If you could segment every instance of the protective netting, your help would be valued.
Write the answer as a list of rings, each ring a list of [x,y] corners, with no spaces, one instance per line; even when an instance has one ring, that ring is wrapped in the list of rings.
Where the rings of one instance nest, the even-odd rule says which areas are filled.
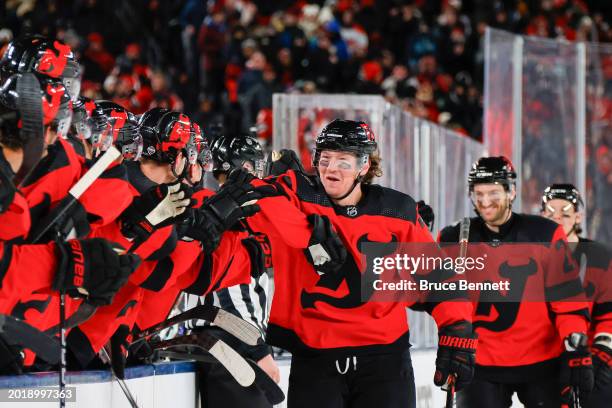
[[[327,94],[311,95],[275,94],[273,100],[274,126],[273,149],[290,148],[297,152],[306,166],[310,168],[311,155],[316,137],[324,126],[335,118],[362,120],[370,124],[377,138],[384,174],[377,183],[405,192],[417,200],[423,199],[432,206],[436,215],[434,237],[438,236],[437,230],[470,214],[472,207],[467,194],[467,174],[470,166],[476,159],[484,154],[483,146],[479,143],[435,124],[413,116],[398,107],[388,103],[380,96],[354,95],[331,95]],[[437,340],[435,324],[426,313],[410,313],[411,343],[417,347],[433,347]]]
[[[541,194],[546,186],[553,183],[574,183],[583,194],[587,206],[585,227],[591,238],[610,243],[612,227],[612,203],[609,198],[612,184],[612,153],[610,149],[612,137],[612,45],[578,43],[531,37],[524,37],[489,28],[486,35],[485,70],[485,119],[484,140],[489,152],[494,155],[503,154],[511,158],[517,168],[520,190],[514,207],[526,213],[539,213]]]

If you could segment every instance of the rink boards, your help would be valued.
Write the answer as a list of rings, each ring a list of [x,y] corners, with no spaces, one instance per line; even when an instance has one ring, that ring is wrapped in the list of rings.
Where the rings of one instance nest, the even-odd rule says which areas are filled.
[[[196,386],[195,364],[191,362],[171,362],[135,367],[126,369],[126,383],[139,404],[139,408],[158,408],[162,407],[185,408],[195,408],[199,407]],[[116,381],[113,381],[109,371],[88,371],[86,372],[69,372],[67,380],[69,387],[76,387],[76,402],[65,404],[69,408],[131,408]],[[417,408],[440,408],[444,406],[445,393],[433,385],[435,350],[413,350],[411,354],[413,363],[417,393]],[[0,391],[18,388],[32,388],[58,385],[58,373],[41,373],[14,377],[0,377]],[[0,408],[58,408],[58,402],[0,402]],[[281,385],[283,390],[287,390],[290,362],[289,358],[278,361],[281,373]],[[284,403],[274,408],[287,408]]]

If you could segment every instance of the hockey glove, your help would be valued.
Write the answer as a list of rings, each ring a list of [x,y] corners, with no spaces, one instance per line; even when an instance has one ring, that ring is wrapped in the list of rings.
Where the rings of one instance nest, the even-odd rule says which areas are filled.
[[[138,256],[133,254],[119,255],[118,251],[123,249],[119,246],[99,237],[94,239],[72,240],[64,242],[57,242],[58,269],[52,286],[54,290],[63,291],[74,297],[87,298],[89,303],[95,306],[107,305],[111,303],[114,295],[126,282],[131,274],[138,266],[140,262]]]
[[[594,380],[595,380],[594,389],[601,390],[607,389],[612,386],[612,335],[602,333],[598,333],[595,337],[591,350],[593,362]]]
[[[180,217],[193,202],[190,197],[192,192],[190,187],[183,183],[177,182],[173,184],[163,184],[153,187],[138,197],[135,197],[131,205],[125,210],[121,216],[122,226],[122,233],[129,238],[134,238],[144,241],[157,229],[182,221]]]
[[[473,332],[471,323],[466,321],[463,321],[442,327],[439,331],[439,340],[437,356],[435,364],[436,368],[434,379],[435,386],[443,386],[447,384],[451,375],[455,376],[455,389],[459,390],[468,385],[472,380],[474,373],[476,348],[478,342],[476,333]]]
[[[430,231],[433,230],[434,223],[435,219],[435,215],[431,206],[427,205],[423,200],[417,201],[417,209],[419,215]]]
[[[208,254],[214,251],[218,246],[223,232],[222,227],[214,218],[209,217],[208,213],[198,208],[189,208],[188,215],[182,223],[177,226],[178,233],[180,238],[185,241],[191,241],[195,240],[200,241],[203,251]]]
[[[347,251],[342,241],[334,230],[328,217],[316,214],[312,214],[307,217],[310,224],[313,228],[307,249],[303,249],[307,259],[314,267],[317,272],[322,273],[336,273],[342,268],[347,256]]]
[[[3,154],[2,148],[0,146],[0,214],[6,211],[10,205],[13,201],[15,194],[17,190],[13,182],[12,182],[14,175],[11,168],[9,164],[6,160]]]
[[[564,339],[565,351],[561,354],[560,379],[562,404],[571,404],[576,395],[580,401],[586,401],[588,394],[592,391],[594,384],[593,366],[591,355],[587,346],[587,336],[582,333],[573,333]]]
[[[305,174],[305,169],[294,151],[289,149],[283,149],[278,152],[274,151],[269,155],[268,159],[266,175],[277,176],[285,173],[289,170],[293,170],[297,172]]]

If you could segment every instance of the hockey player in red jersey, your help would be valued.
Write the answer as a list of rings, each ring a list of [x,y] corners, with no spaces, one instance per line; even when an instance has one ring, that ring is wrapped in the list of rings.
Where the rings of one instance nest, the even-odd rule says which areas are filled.
[[[551,263],[539,256],[531,256],[528,263],[536,268],[524,268],[523,274],[505,275],[504,268],[489,261],[488,267],[492,274],[499,267],[500,275],[511,279],[508,294],[499,293],[499,300],[475,302],[474,326],[479,338],[475,375],[472,384],[458,394],[458,406],[462,408],[509,407],[514,392],[527,408],[536,407],[557,408],[569,402],[573,395],[583,399],[593,386],[593,377],[590,354],[586,342],[588,315],[588,303],[579,300],[583,293],[575,264],[561,262]],[[470,243],[494,243],[486,248],[499,248],[501,258],[512,250],[511,244],[504,248],[503,243],[532,243],[524,251],[546,244],[546,252],[535,248],[534,252],[546,254],[560,249],[563,260],[570,258],[564,243],[566,238],[562,228],[543,217],[514,213],[511,208],[516,192],[515,184],[516,174],[510,161],[504,157],[484,157],[475,162],[468,176],[469,194],[478,215],[453,226],[448,226],[440,232],[439,241],[453,243],[466,239]],[[521,299],[525,290],[534,286],[549,294],[564,288],[563,297],[550,300],[519,302],[504,301],[504,295]],[[558,285],[549,287],[538,278],[544,275],[563,276],[564,281]],[[524,261],[515,253],[504,265],[512,265],[518,272]]]
[[[157,108],[147,112],[140,118],[139,129],[144,145],[143,160],[136,162],[132,161],[125,164],[129,179],[132,202],[119,217],[117,223],[109,224],[95,232],[93,236],[103,236],[131,249],[145,261],[162,259],[171,253],[176,246],[177,238],[174,223],[179,221],[188,206],[192,204],[188,191],[178,178],[187,165],[187,146],[193,136],[191,130],[191,121],[186,115]],[[92,318],[71,331],[68,336],[68,345],[74,356],[77,367],[86,367],[103,345],[107,342],[123,321],[133,319],[128,308],[142,297],[142,289],[139,285],[140,270],[147,267],[145,262],[122,288],[118,293],[112,304],[98,309]]]
[[[611,250],[603,245],[580,236],[583,213],[584,203],[578,190],[571,184],[553,184],[545,189],[542,198],[542,215],[556,222],[562,226],[566,235],[575,260],[581,266],[581,276],[586,293],[592,302],[591,321],[589,328],[589,339],[593,361],[595,383],[593,391],[587,400],[582,401],[582,407],[591,408],[603,407],[612,400],[612,261]]]
[[[248,230],[246,223],[238,223],[233,228],[247,251],[249,256],[246,262],[232,264],[246,271],[250,278],[249,282],[220,289],[205,296],[188,295],[186,303],[189,309],[199,304],[211,303],[238,316],[256,326],[264,333],[267,325],[268,309],[272,275],[271,254],[272,248],[265,234],[254,234]],[[202,398],[202,406],[213,408],[227,406],[249,406],[255,408],[273,408],[261,390],[254,386],[248,387],[241,387],[233,380],[228,372],[218,364],[202,363],[200,373],[200,394]],[[216,138],[211,146],[212,173],[221,186],[226,182],[229,174],[232,170],[240,168],[259,178],[263,177],[265,164],[264,154],[256,138],[249,136],[240,136],[232,137],[223,135]],[[279,370],[273,358],[271,348],[265,344],[250,346],[243,344],[222,330],[209,326],[205,321],[194,321],[188,327],[192,328],[194,333],[201,331],[212,333],[237,350],[240,354],[253,360],[272,378],[278,382],[280,378]],[[261,245],[266,245],[266,251]]]
[[[365,267],[362,263],[361,243],[434,242],[418,216],[416,203],[408,195],[370,183],[381,174],[374,136],[368,125],[363,122],[336,120],[326,126],[317,139],[313,163],[317,174],[311,177],[292,170],[268,182],[275,183],[286,195],[290,203],[308,217],[312,225],[300,233],[311,238],[301,247],[291,247],[283,230],[273,231],[276,227],[257,222],[258,214],[248,221],[254,229],[268,232],[274,249],[275,242],[285,242],[284,248],[273,251],[275,288],[267,339],[269,343],[291,351],[293,356],[289,384],[288,407],[412,407],[416,406],[414,383],[409,348],[409,331],[405,307],[412,306],[427,310],[437,322],[441,338],[454,340],[439,346],[436,367],[435,383],[443,386],[454,373],[459,389],[470,382],[473,370],[475,341],[471,327],[471,304],[467,302],[432,301],[422,304],[401,302],[387,303],[369,301],[361,298],[361,280]],[[261,217],[271,217],[280,212],[276,206],[268,207],[265,199],[260,201]],[[451,343],[460,343],[461,347],[452,347]]]

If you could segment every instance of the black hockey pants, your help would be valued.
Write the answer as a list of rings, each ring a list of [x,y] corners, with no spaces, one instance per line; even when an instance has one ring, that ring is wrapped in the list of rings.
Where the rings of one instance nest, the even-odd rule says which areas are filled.
[[[307,358],[293,356],[289,381],[288,408],[415,408],[415,385],[410,354],[407,349],[404,353],[357,356],[335,359],[327,357]]]

